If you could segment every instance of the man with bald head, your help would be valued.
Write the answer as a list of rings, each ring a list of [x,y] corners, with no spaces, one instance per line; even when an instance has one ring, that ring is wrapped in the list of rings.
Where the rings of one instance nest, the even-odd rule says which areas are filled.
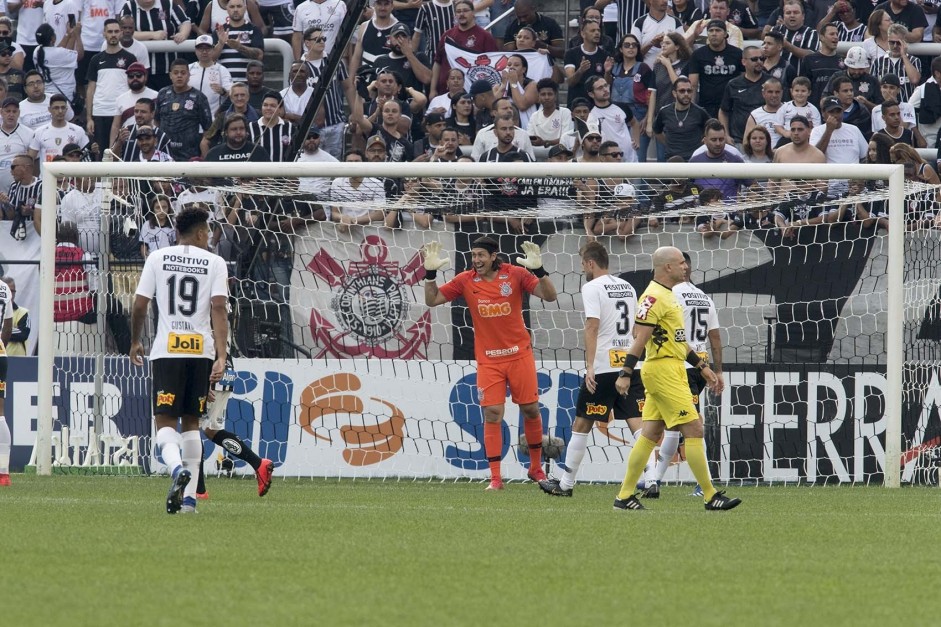
[[[654,277],[641,297],[636,310],[634,341],[626,356],[622,370],[615,385],[620,394],[628,393],[633,372],[642,353],[647,349],[643,367],[646,398],[642,412],[643,426],[628,459],[626,476],[614,504],[615,510],[639,510],[646,509],[633,493],[648,459],[667,428],[677,428],[685,439],[687,460],[691,470],[702,488],[706,511],[732,510],[741,503],[740,499],[728,497],[716,490],[712,484],[705,453],[703,423],[691,397],[684,361],[699,369],[709,388],[718,394],[722,392],[723,382],[710,367],[709,362],[693,351],[687,341],[683,311],[671,288],[686,280],[688,264],[680,250],[674,247],[660,247],[652,255]]]

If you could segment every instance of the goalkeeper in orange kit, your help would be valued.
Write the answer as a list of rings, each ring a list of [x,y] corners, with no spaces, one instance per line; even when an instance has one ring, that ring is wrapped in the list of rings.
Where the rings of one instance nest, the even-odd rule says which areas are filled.
[[[479,402],[484,412],[484,447],[491,473],[490,490],[503,490],[501,471],[502,437],[501,424],[505,411],[506,390],[509,386],[513,402],[519,405],[530,456],[529,478],[538,482],[546,479],[541,463],[543,431],[539,408],[536,369],[529,331],[524,324],[522,297],[524,291],[548,302],[556,301],[556,290],[543,267],[539,245],[525,241],[521,247],[525,255],[516,261],[527,270],[503,262],[498,253],[498,244],[492,237],[480,237],[471,244],[472,268],[459,274],[439,288],[436,282],[436,273],[450,262],[441,256],[440,243],[430,242],[423,249],[426,274],[424,287],[426,304],[431,308],[463,296],[468,305],[473,323]]]

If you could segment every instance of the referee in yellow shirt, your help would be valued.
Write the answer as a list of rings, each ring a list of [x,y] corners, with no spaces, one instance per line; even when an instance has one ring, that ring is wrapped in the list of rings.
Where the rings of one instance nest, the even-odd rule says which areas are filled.
[[[614,504],[615,510],[646,509],[633,493],[647,461],[666,428],[678,428],[684,437],[687,462],[703,490],[706,510],[731,510],[741,503],[740,499],[728,497],[714,488],[709,472],[705,453],[703,423],[691,397],[684,361],[700,369],[710,389],[721,394],[723,384],[706,361],[692,351],[686,341],[683,311],[673,294],[672,287],[685,280],[687,264],[681,251],[674,247],[660,247],[652,255],[654,278],[639,299],[635,317],[635,338],[615,386],[620,394],[627,394],[634,368],[645,348],[646,354],[643,366],[646,399],[642,412],[643,428],[629,456],[625,478]]]

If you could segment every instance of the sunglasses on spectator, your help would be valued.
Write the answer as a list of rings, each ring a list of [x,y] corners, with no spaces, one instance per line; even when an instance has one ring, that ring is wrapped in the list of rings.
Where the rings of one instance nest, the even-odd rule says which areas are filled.
[[[306,40],[318,43],[325,43],[326,41],[326,37],[311,37]]]
[[[134,72],[136,73],[131,73],[127,74],[128,78],[143,78],[145,74]]]
[[[757,56],[759,57],[752,57],[748,58],[749,61],[754,62],[761,62],[763,61],[763,57]]]
[[[630,48],[637,48],[638,44],[634,42],[624,42],[621,47]]]
[[[0,56],[11,56],[12,54],[13,53],[9,50],[5,50],[5,51],[0,52]]]
[[[617,157],[619,158],[624,156],[624,152],[620,151],[612,151],[614,152],[603,153],[602,156],[611,157]]]

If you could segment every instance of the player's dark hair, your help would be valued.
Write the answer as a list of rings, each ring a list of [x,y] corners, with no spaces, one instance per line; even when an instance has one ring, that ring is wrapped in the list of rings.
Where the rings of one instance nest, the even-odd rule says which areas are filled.
[[[176,228],[179,236],[184,237],[195,231],[198,228],[208,223],[209,217],[209,213],[204,209],[195,206],[191,206],[184,209],[176,215]]]
[[[688,263],[686,264],[691,264],[691,259],[690,255],[687,252],[683,251],[682,253],[684,260]]]
[[[69,103],[68,99],[62,94],[53,94],[50,98],[49,104],[51,105],[57,102],[62,102],[68,105]]]
[[[147,106],[151,112],[155,111],[155,101],[151,98],[140,98],[136,100],[136,104],[141,104]]]
[[[181,66],[186,67],[189,71],[189,64],[185,58],[179,57],[175,57],[171,62],[169,67],[169,71],[172,72],[175,67]]]
[[[108,25],[113,24],[118,24],[120,27],[120,22],[118,19],[114,18],[109,18],[104,21],[103,25],[103,29],[107,27]],[[125,17],[127,16],[123,16],[121,17]]]
[[[606,269],[609,267],[609,257],[608,252],[602,244],[598,242],[590,242],[581,249],[581,256],[584,261],[593,261],[599,268]]]
[[[473,241],[470,248],[481,248],[486,250],[491,254],[497,253],[499,249],[498,241],[490,237],[484,236]]]

